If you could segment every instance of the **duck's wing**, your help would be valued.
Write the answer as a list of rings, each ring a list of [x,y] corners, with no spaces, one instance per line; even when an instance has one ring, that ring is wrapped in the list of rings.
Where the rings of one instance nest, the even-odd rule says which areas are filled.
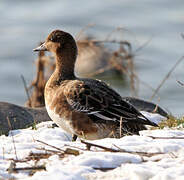
[[[78,112],[86,113],[92,120],[100,122],[100,120],[105,121],[111,121],[120,122],[120,121],[128,123],[144,124],[147,125],[157,126],[156,124],[150,121],[144,116],[132,105],[122,99],[120,95],[103,82],[96,80],[87,79],[83,80],[75,80],[68,84],[68,86],[64,92],[65,92],[65,96],[67,100],[72,109]]]

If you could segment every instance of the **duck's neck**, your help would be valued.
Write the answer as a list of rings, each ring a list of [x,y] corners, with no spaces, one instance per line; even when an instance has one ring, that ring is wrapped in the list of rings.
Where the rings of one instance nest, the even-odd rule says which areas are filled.
[[[75,78],[74,72],[74,68],[76,57],[76,52],[63,51],[62,53],[57,52],[56,55],[56,67],[54,72],[52,76],[52,81],[55,81],[56,84],[60,84],[62,82],[60,81],[66,80],[70,80]]]

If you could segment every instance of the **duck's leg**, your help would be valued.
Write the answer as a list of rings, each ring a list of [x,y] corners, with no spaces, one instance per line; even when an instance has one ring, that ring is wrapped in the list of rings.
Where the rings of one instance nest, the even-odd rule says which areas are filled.
[[[77,135],[73,134],[72,137],[72,141],[76,141],[77,137]]]

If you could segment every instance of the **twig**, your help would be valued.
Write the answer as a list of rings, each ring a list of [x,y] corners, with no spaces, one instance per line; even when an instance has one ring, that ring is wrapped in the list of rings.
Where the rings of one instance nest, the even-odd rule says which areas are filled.
[[[99,167],[93,167],[93,169],[98,170],[105,172],[110,170],[114,170],[116,168],[118,167],[113,167],[115,168],[111,167],[113,168],[105,167],[97,168]]]
[[[156,113],[158,110],[158,105],[157,103],[153,111],[152,112],[152,113]]]
[[[173,152],[169,152],[169,154],[171,157],[172,158],[178,158],[178,156]]]
[[[63,152],[64,153],[68,154],[77,155],[75,156],[79,155],[79,151],[74,149],[68,148],[65,150],[63,150],[57,147],[44,142],[39,140],[36,140],[36,141],[48,146],[56,149]]]
[[[88,29],[96,25],[94,24],[89,24],[85,26],[77,33],[76,37],[77,41],[80,37],[81,35],[82,34]]]
[[[30,103],[31,108],[32,106],[31,105],[31,101],[28,89],[26,83],[25,79],[23,75],[21,75],[21,77],[24,87],[28,100]]]
[[[138,91],[136,90],[135,83],[135,78],[137,81],[136,77],[137,77],[135,73],[134,66],[134,64],[131,58],[128,58],[128,64],[129,68],[127,69],[130,69],[130,75],[131,89],[135,96],[138,96]]]
[[[41,150],[47,152],[54,153],[54,154],[61,153],[61,152],[57,150],[58,151],[54,150],[47,149],[44,147],[40,148],[36,147],[37,150]],[[48,153],[48,154],[49,154],[50,153]]]
[[[92,143],[91,143],[81,140],[81,143],[86,144],[86,145],[89,151],[91,147],[92,146],[97,147],[107,151],[114,152],[119,152],[119,150],[114,149],[105,147],[103,146]]]
[[[79,147],[66,144],[63,146],[68,147],[74,148],[79,150],[86,151],[86,149],[85,148],[81,148]]]
[[[174,65],[171,69],[166,75],[156,89],[150,99],[151,101],[153,99],[158,92],[165,82],[169,77],[171,74],[179,64],[184,58],[184,56],[182,56]]]
[[[120,137],[122,137],[122,115],[120,118]]]
[[[56,149],[63,152],[65,151],[57,147],[44,142],[39,140],[36,140],[36,141],[48,146]]]
[[[32,167],[24,167],[20,168],[12,167],[11,169],[9,168],[8,167],[7,171],[15,172],[20,171],[35,170],[46,170],[46,167],[44,166],[36,166]]]
[[[144,48],[152,41],[153,37],[150,38],[136,49],[135,52],[135,53],[143,49]]]
[[[118,150],[116,149],[104,147],[104,146],[99,145],[92,143],[90,143],[82,140],[80,141],[90,147],[92,146],[100,148],[106,150],[106,151],[115,152],[129,153],[139,155],[148,156],[148,157],[158,154],[164,154],[162,153],[154,153],[140,152],[134,151],[136,152],[128,151],[127,151],[118,147],[118,146],[114,145],[117,149],[118,148]]]
[[[165,154],[163,153],[158,152],[152,153],[138,151],[129,151],[122,149],[116,145],[114,144],[113,144],[115,147],[119,149],[119,152],[128,153],[129,153],[142,156],[151,157],[155,155],[161,154]]]
[[[151,153],[144,152],[134,151],[136,152],[131,151],[127,151],[118,147],[118,146],[114,145],[117,149],[118,148],[118,150],[116,149],[104,147],[104,146],[99,145],[92,143],[91,143],[81,140],[81,144],[82,143],[86,144],[89,150],[90,150],[91,146],[97,147],[105,150],[111,152],[118,152],[125,153],[129,153],[137,155],[150,157],[156,155],[161,154],[165,154],[163,153],[157,153],[159,152]]]
[[[151,138],[154,139],[184,139],[184,137],[158,137],[150,136],[146,136]]]
[[[177,80],[178,83],[182,86],[184,86],[184,83],[180,82],[182,81]]]
[[[8,116],[7,119],[7,120],[10,131],[10,134],[12,138],[14,148],[16,160],[18,160],[16,149],[14,138],[11,130],[12,130],[12,127]]]
[[[123,36],[123,29],[125,32],[126,28],[120,27],[116,27],[118,28],[113,29],[111,32],[106,35],[106,39],[104,40],[108,41],[115,32],[121,32]]]

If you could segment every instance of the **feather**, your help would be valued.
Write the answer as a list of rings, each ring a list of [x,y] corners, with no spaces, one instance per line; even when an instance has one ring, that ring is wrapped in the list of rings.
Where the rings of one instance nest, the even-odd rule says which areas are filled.
[[[65,94],[66,98],[72,109],[78,112],[85,113],[90,116],[93,121],[93,119],[94,115],[95,116],[104,121],[111,121],[120,122],[120,119],[123,119],[123,122],[127,122],[129,124],[133,123],[137,124],[141,124],[150,125],[156,126],[156,124],[150,121],[143,115],[132,105],[121,98],[121,96],[108,86],[104,83],[96,80],[88,79],[80,79],[80,81],[76,81],[76,84],[72,84],[72,90]],[[76,96],[73,96],[69,93],[72,93]]]

